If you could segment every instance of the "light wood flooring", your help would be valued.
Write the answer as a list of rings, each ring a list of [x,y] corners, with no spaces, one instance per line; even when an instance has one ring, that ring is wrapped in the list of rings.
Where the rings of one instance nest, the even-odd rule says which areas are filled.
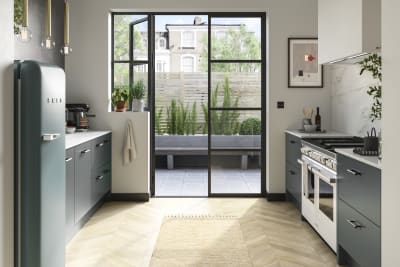
[[[66,255],[66,267],[116,267],[135,266],[148,267],[164,215],[215,215],[234,216],[239,218],[244,240],[249,252],[251,260],[254,266],[278,267],[292,267],[296,266],[313,267],[327,267],[336,266],[336,256],[311,228],[306,222],[301,221],[300,214],[289,202],[269,202],[261,198],[154,198],[145,203],[119,202],[110,202],[105,204],[89,221],[67,246]]]

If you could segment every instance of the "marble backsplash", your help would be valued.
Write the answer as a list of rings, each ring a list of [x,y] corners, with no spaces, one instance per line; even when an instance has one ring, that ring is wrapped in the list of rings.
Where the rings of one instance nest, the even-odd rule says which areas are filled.
[[[367,94],[368,87],[376,82],[368,72],[364,72],[362,76],[359,75],[360,71],[360,66],[356,64],[352,65],[341,65],[330,65],[326,66],[326,84],[331,88],[331,129],[348,134],[359,136],[365,136],[372,127],[376,128],[378,135],[381,130],[381,123],[378,119],[373,123],[369,117],[372,101],[372,97]]]

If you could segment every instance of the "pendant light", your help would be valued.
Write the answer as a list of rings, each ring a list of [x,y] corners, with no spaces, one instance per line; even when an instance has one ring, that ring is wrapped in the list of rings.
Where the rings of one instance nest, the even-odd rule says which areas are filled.
[[[17,35],[17,39],[22,42],[29,42],[32,38],[32,33],[29,28],[28,17],[28,0],[23,0],[23,13],[22,24],[19,28],[19,32]]]
[[[52,0],[47,0],[47,4],[46,21],[46,36],[44,41],[43,39],[41,46],[47,49],[53,49],[55,45],[55,43],[51,38],[52,24],[51,26],[52,16]]]
[[[65,56],[69,54],[72,50],[69,45],[70,40],[69,35],[69,21],[70,17],[69,6],[68,0],[65,0],[65,4],[64,19],[64,45],[61,50],[61,54],[65,55]]]

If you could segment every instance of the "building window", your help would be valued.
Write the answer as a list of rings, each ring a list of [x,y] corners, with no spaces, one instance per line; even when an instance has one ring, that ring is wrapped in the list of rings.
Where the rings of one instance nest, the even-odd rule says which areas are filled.
[[[182,47],[195,47],[195,33],[192,31],[186,31],[182,33]]]
[[[156,65],[156,72],[164,72],[166,71],[165,67],[166,69],[166,65],[165,61],[161,60],[157,60]]]
[[[159,48],[161,49],[165,49],[166,47],[166,39],[164,38],[160,38],[159,41]]]
[[[182,72],[194,72],[195,70],[195,65],[194,67],[195,60],[194,56],[184,56],[182,59],[182,64],[181,68]]]

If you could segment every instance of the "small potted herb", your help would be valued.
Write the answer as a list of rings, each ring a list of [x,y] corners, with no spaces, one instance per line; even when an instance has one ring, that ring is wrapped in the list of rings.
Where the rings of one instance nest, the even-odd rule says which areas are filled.
[[[129,100],[130,100],[129,91],[127,87],[121,87],[115,89],[112,94],[112,103],[115,111],[118,112],[125,112],[127,108]]]
[[[132,99],[132,111],[135,112],[143,112],[144,108],[144,101],[143,101],[145,94],[145,85],[143,80],[138,80],[140,81],[135,82],[133,86],[132,86],[130,90],[130,94]]]

